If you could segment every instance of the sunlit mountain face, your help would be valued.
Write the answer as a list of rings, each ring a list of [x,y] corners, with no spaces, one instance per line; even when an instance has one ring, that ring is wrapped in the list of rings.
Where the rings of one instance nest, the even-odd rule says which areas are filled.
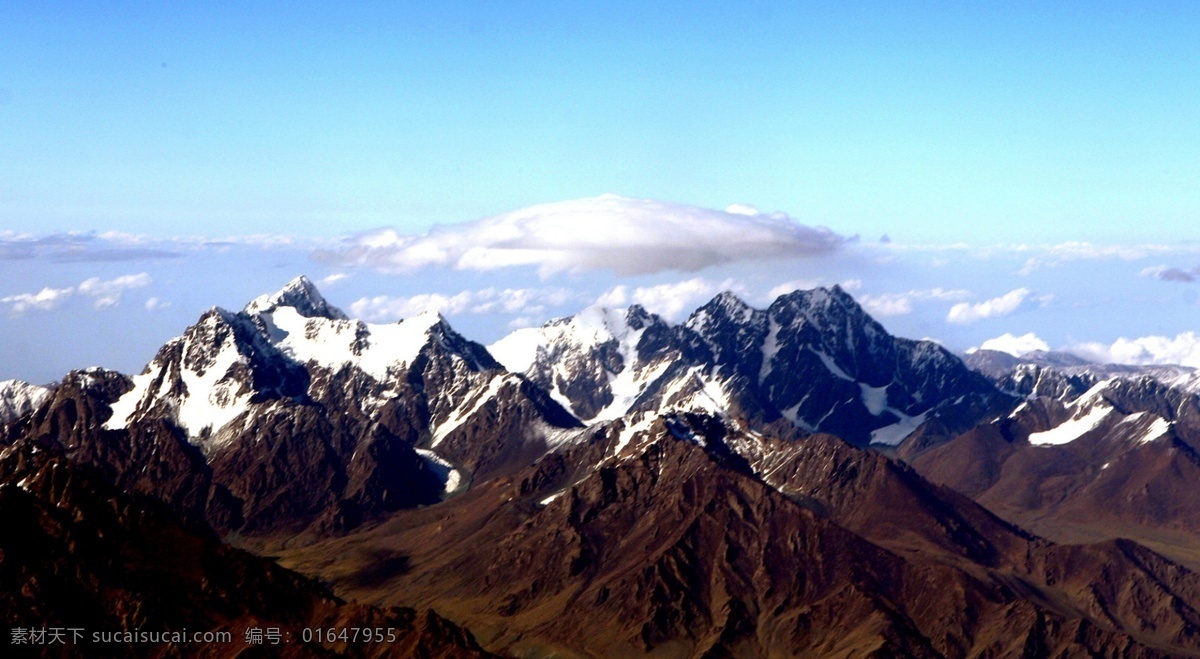
[[[6,3],[0,15],[0,604],[15,657],[690,657],[1200,657],[1200,123],[1200,3],[944,6],[927,3],[498,3],[246,3],[218,12],[190,3]]]
[[[936,342],[895,337],[842,286],[791,291],[759,307],[726,290],[677,320],[635,306],[597,306],[481,344],[460,333],[439,313],[422,313],[394,322],[363,322],[331,304],[305,276],[234,311],[214,306],[162,346],[139,374],[95,368],[73,371],[48,387],[10,381],[1,386],[0,512],[16,530],[4,546],[5,616],[15,627],[33,610],[49,623],[132,631],[153,625],[234,632],[230,657],[250,645],[242,631],[260,624],[290,634],[310,652],[453,656],[558,652],[585,655],[743,656],[896,654],[904,656],[1027,655],[1119,652],[1132,657],[1200,653],[1200,574],[1195,573],[1200,514],[1188,485],[1200,472],[1200,403],[1190,368],[1107,364],[1040,350],[1020,356],[984,349],[962,358]],[[312,637],[310,626],[368,626],[395,630],[390,644]],[[139,557],[114,564],[98,551]],[[61,581],[67,573],[87,575],[76,587]]]

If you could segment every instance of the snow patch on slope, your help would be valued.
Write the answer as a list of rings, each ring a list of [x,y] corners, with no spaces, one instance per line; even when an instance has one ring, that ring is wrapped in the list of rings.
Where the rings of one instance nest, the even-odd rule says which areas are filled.
[[[157,370],[152,370],[133,377],[133,387],[119,398],[110,406],[111,416],[102,426],[107,429],[122,429],[128,427],[131,417],[136,411],[138,405],[145,397],[157,374]]]
[[[894,446],[899,444],[925,422],[930,410],[914,416],[906,415],[888,407],[887,410],[899,417],[899,421],[893,424],[879,428],[871,432],[870,444],[882,444]]]
[[[519,381],[515,376],[506,375],[493,378],[483,392],[477,394],[473,401],[465,401],[457,407],[447,420],[433,429],[431,447],[435,448],[451,433],[471,417],[485,404],[496,397],[501,389],[507,382],[519,387]]]
[[[861,399],[870,414],[874,416],[880,416],[887,408],[888,399],[887,390],[890,384],[883,387],[872,387],[860,381],[859,385],[861,390]]]
[[[1135,440],[1139,443],[1147,443],[1156,440],[1171,431],[1172,424],[1161,417],[1157,417]]]
[[[488,347],[489,352],[510,372],[527,374],[541,361],[546,362],[550,370],[549,394],[554,400],[583,421],[592,423],[608,421],[625,415],[646,386],[664,372],[669,364],[657,364],[649,369],[639,369],[637,347],[645,330],[644,326],[635,330],[628,322],[629,310],[592,306],[571,317],[552,321],[541,327],[517,330]],[[604,371],[605,383],[613,397],[613,401],[590,417],[584,417],[572,405],[570,399],[559,390],[558,381],[573,381],[577,376],[563,360],[549,357],[558,354],[579,355],[586,354],[609,342],[614,343],[621,362],[619,369]]]
[[[778,337],[780,326],[773,316],[768,319],[768,332],[762,347],[762,363],[759,375],[759,382],[761,383],[767,378],[771,371],[774,359],[779,350]]]
[[[109,429],[126,429],[140,408],[160,402],[171,408],[173,419],[193,441],[206,433],[213,434],[249,409],[252,392],[244,390],[241,383],[227,376],[235,365],[246,362],[246,358],[239,352],[236,341],[229,336],[211,357],[211,362],[200,368],[190,368],[181,364],[179,374],[183,389],[182,394],[174,394],[169,389],[171,381],[166,372],[168,366],[160,362],[152,362],[147,371],[133,378],[134,387],[111,405],[112,416],[102,426]],[[158,382],[157,391],[150,390]],[[204,442],[192,441],[198,445]]]
[[[519,373],[525,373],[532,367],[537,358],[543,335],[544,328],[531,328],[519,329],[502,338],[492,345],[488,346],[488,350],[496,360],[510,372]]]
[[[1112,412],[1112,408],[1106,405],[1097,404],[1089,409],[1085,414],[1079,415],[1049,430],[1033,433],[1028,437],[1030,444],[1042,446],[1049,445],[1060,445],[1068,443],[1077,439],[1095,428]]]
[[[248,410],[251,396],[250,392],[239,392],[241,384],[225,377],[235,364],[245,361],[231,341],[227,342],[215,356],[213,364],[205,369],[203,375],[187,368],[181,369],[180,376],[188,392],[177,402],[176,421],[192,438],[206,431],[216,431]]]
[[[296,362],[316,364],[333,371],[352,364],[377,380],[384,379],[390,369],[402,368],[413,362],[420,352],[429,342],[432,328],[442,321],[441,316],[435,312],[426,312],[392,324],[368,324],[355,321],[321,318],[307,318],[291,307],[280,307],[261,316],[279,333],[272,332],[275,345]],[[360,337],[365,339],[365,343],[360,343]]]
[[[448,461],[432,450],[422,449],[415,449],[433,473],[442,481],[444,494],[448,495],[456,493],[464,484],[463,474]]]
[[[829,371],[838,378],[849,381],[854,382],[855,380],[836,364],[830,356],[825,353],[810,346],[809,348],[822,362]]]

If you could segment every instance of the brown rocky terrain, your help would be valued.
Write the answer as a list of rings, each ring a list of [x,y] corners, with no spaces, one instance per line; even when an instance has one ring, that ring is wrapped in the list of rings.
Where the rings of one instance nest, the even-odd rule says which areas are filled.
[[[739,468],[739,464],[674,435],[665,422],[651,429],[638,449],[582,476],[565,461],[548,459],[517,478],[496,480],[430,510],[403,513],[376,528],[284,553],[284,563],[326,579],[347,596],[382,604],[404,599],[419,607],[432,602],[477,632],[486,647],[503,652],[573,656],[1047,656],[1054,655],[1159,656],[1200,654],[1200,614],[1192,607],[1200,593],[1200,577],[1130,541],[1069,548],[1041,540],[999,520],[964,497],[929,484],[909,469],[881,456],[817,437],[812,451],[793,453],[784,482],[805,483],[806,493],[781,491]],[[606,439],[598,437],[580,453],[599,452]],[[392,568],[363,574],[384,562]]]
[[[992,381],[935,344],[892,337],[839,288],[792,293],[759,311],[724,293],[676,326],[640,309],[588,311],[518,336],[512,370],[432,313],[384,326],[353,321],[324,301],[310,281],[299,279],[235,312],[215,308],[162,348],[142,373],[132,377],[98,368],[74,372],[49,388],[8,384],[0,437],[0,513],[11,532],[0,544],[6,615],[18,626],[24,610],[45,625],[228,630],[267,621],[285,630],[363,624],[396,628],[394,644],[289,645],[286,652],[301,655],[475,656],[486,651],[518,656],[831,657],[1200,656],[1200,580],[1187,549],[1200,514],[1188,487],[1196,478],[1200,406],[1193,395],[1150,380],[1098,382],[1090,374],[1023,371]],[[158,656],[224,654],[215,648],[154,649]]]
[[[287,657],[479,657],[486,656],[469,633],[431,611],[396,608],[383,609],[344,602],[318,583],[277,566],[273,561],[224,546],[210,530],[181,525],[167,508],[157,501],[121,493],[63,457],[27,445],[5,453],[0,465],[6,484],[0,490],[0,617],[8,628],[82,629],[79,642],[67,631],[65,645],[42,644],[13,647],[7,656],[216,657],[276,656]],[[230,632],[228,643],[97,643],[92,635],[98,632],[181,632]],[[369,628],[392,629],[393,642],[304,641],[304,630]],[[280,644],[246,644],[245,629],[279,629]]]
[[[910,456],[910,463],[927,478],[966,494],[999,515],[1037,533],[1062,541],[1076,542],[1132,537],[1192,566],[1200,568],[1200,499],[1195,496],[1195,484],[1200,477],[1200,406],[1195,395],[1170,388],[1150,378],[1100,381],[1087,375],[1066,375],[1038,369],[1025,377],[1028,400],[1011,414],[980,426],[943,445]],[[1073,424],[1078,428],[1058,444],[1036,443],[1039,436],[1061,432]]]

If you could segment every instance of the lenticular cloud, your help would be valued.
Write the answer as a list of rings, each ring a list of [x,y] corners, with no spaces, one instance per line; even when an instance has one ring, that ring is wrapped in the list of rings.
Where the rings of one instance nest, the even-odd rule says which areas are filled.
[[[827,228],[802,225],[783,213],[770,214],[722,211],[608,194],[598,197],[539,205],[465,224],[436,228],[421,236],[407,236],[390,227],[353,236],[344,248],[313,254],[319,260],[373,268],[387,272],[407,272],[432,266],[484,271],[517,266],[535,266],[543,276],[555,273],[607,269],[622,275],[639,275],[667,271],[696,271],[710,266],[750,259],[808,257],[837,251],[847,240]]]

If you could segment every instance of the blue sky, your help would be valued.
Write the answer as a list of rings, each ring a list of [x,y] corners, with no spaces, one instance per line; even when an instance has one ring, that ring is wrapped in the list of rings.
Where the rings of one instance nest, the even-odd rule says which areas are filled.
[[[416,296],[497,290],[543,291],[542,304],[508,305],[515,312],[469,311],[460,298],[451,317],[488,341],[510,324],[572,311],[623,286],[626,294],[690,282],[694,296],[725,283],[763,299],[780,284],[852,282],[897,333],[936,337],[961,350],[1003,333],[1033,332],[1054,347],[1155,335],[1173,337],[1196,328],[1196,285],[1176,276],[1200,265],[1195,229],[1200,216],[1200,9],[1195,3],[663,3],[459,3],[128,4],[118,8],[90,3],[6,3],[0,15],[0,233],[0,276],[0,344],[0,376],[44,380],[92,362],[137,371],[159,345],[212,303],[236,307],[303,271],[318,279],[340,274],[323,287],[337,304],[358,307],[380,321]],[[599,268],[539,275],[536,264],[480,271],[443,264],[399,271],[348,258],[313,260],[313,253],[342,253],[380,226],[414,237],[545,203],[611,194],[672,203],[682,216],[741,203],[855,240],[820,256],[795,254],[763,264],[743,257],[690,270],[630,274]],[[1021,289],[1029,292],[1006,314],[1009,300],[948,321],[954,304],[980,305]],[[68,252],[28,243],[66,232],[89,238]],[[72,291],[38,306],[20,301],[46,289]]]

